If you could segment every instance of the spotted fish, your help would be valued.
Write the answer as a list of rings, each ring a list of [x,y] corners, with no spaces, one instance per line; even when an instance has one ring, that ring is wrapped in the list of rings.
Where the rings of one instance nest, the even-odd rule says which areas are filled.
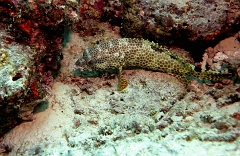
[[[169,50],[157,44],[143,39],[125,38],[120,38],[101,43],[85,50],[82,57],[75,62],[74,68],[83,71],[102,71],[112,69],[118,69],[118,90],[121,91],[126,88],[128,84],[126,79],[123,78],[122,73],[123,67],[134,67],[152,70],[167,73],[175,76],[179,79],[186,84],[190,77],[209,80],[215,82],[220,81],[226,77],[220,74],[213,73],[204,71],[205,72],[198,72],[194,70],[195,67],[191,64],[182,59],[182,58]]]

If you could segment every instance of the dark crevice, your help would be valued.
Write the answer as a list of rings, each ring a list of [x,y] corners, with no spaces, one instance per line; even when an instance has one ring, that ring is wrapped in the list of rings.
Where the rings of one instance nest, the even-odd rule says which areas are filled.
[[[232,29],[225,32],[216,37],[215,38],[215,39],[210,41],[202,40],[201,39],[196,41],[192,41],[186,40],[185,41],[180,39],[175,41],[173,44],[174,45],[176,45],[184,49],[190,53],[193,58],[195,62],[201,62],[202,60],[202,56],[207,48],[210,47],[214,47],[221,41],[227,38],[232,36],[238,32],[239,30],[240,32],[240,25],[236,25],[236,26],[232,28]]]
[[[12,76],[12,81],[16,81],[21,78],[23,77],[21,73],[17,73],[13,78]]]

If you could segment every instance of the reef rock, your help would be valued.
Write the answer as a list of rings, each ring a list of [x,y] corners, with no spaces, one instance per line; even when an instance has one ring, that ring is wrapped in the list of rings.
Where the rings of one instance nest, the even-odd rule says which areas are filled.
[[[62,1],[60,0],[53,1],[31,0],[26,1],[20,0],[6,0],[4,1],[0,1],[0,15],[1,19],[0,24],[0,76],[1,74],[0,83],[0,137],[10,129],[16,126],[24,120],[34,120],[33,113],[35,106],[41,102],[45,95],[45,92],[50,89],[55,75],[60,67],[61,51],[64,39],[67,40],[68,28],[69,27],[79,20],[78,13],[78,2],[73,0]]]
[[[40,57],[35,50],[28,46],[20,45],[14,42],[10,44],[6,41],[12,36],[8,36],[5,32],[1,31],[0,34],[0,38],[1,42],[0,47],[0,100],[0,136],[7,132],[11,128],[15,126],[24,120],[32,120],[33,118],[32,113],[35,107],[45,95],[45,91],[42,86],[40,82],[40,77],[36,75],[35,70],[35,59]]]
[[[122,31],[125,36],[134,37],[146,37],[161,41],[183,39],[194,41],[199,39],[208,40],[214,40],[216,36],[231,29],[240,23],[240,1],[236,0],[229,1],[225,0],[200,0],[196,1],[184,0],[180,1],[170,0],[165,1],[157,0],[126,0],[121,0],[123,7],[123,14]]]
[[[231,71],[233,72],[239,76],[240,76],[240,41],[239,43],[240,36],[240,32],[237,33],[231,37],[225,39],[221,41],[214,47],[210,47],[206,49],[204,54],[203,55],[203,61],[201,62],[201,66],[202,70],[205,70],[209,68],[211,70],[219,73],[220,72],[228,72],[229,68],[227,67],[231,67],[230,69],[235,71]]]

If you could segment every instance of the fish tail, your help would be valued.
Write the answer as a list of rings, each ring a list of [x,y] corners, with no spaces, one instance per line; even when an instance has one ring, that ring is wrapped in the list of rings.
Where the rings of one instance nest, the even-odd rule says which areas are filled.
[[[207,80],[213,82],[221,82],[222,80],[231,78],[231,75],[233,74],[223,74],[215,73],[205,71],[201,72],[195,72],[195,76],[193,76],[202,80]]]

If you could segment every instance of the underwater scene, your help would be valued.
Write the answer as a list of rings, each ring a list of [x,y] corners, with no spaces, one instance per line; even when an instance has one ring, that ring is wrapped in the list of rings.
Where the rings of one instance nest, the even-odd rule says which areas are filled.
[[[0,156],[7,156],[163,156],[240,156],[240,0],[106,0],[0,0]]]

